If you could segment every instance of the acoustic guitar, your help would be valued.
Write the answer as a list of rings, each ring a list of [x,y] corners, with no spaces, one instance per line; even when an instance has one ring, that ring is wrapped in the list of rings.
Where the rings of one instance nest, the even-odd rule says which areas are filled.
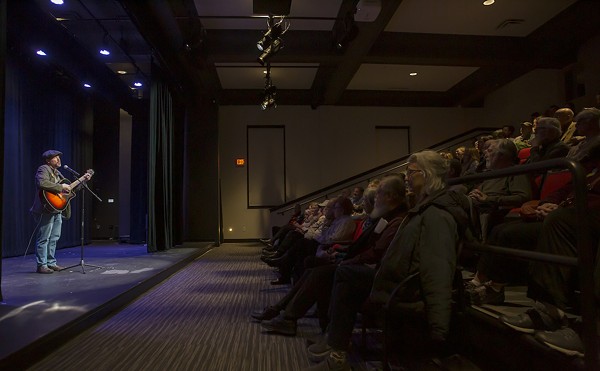
[[[85,181],[85,175],[70,183],[68,179],[64,178],[58,184],[70,184],[72,189],[69,191],[63,191],[58,193],[54,193],[49,191],[44,190],[40,190],[40,197],[44,205],[48,211],[53,212],[60,212],[66,209],[71,199],[75,197],[75,188],[81,183]],[[94,170],[90,169],[85,172],[86,174],[94,175]]]

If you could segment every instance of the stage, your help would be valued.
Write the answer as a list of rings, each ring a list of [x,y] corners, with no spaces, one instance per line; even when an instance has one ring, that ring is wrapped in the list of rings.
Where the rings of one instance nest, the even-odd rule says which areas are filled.
[[[85,274],[80,264],[80,246],[57,250],[57,261],[62,266],[78,265],[52,274],[39,274],[35,272],[36,265],[34,255],[2,259],[2,292],[4,301],[0,303],[0,366],[17,365],[25,366],[34,362],[86,328],[96,323],[136,298],[211,248],[211,243],[191,243],[163,252],[147,253],[145,245],[120,244],[116,242],[103,241],[84,246],[84,263],[103,267],[85,266]]]

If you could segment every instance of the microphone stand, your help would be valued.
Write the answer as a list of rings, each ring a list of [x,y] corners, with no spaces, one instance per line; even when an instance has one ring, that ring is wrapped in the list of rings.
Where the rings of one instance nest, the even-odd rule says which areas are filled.
[[[75,267],[80,266],[83,274],[86,274],[85,266],[91,267],[99,269],[105,269],[105,267],[96,265],[88,264],[84,264],[84,251],[85,219],[85,188],[100,202],[103,200],[97,195],[87,186],[86,181],[81,182],[82,186],[81,203],[81,233],[80,256],[80,263],[70,266],[64,268],[69,269]],[[71,168],[66,168],[69,170],[76,176],[80,175]]]

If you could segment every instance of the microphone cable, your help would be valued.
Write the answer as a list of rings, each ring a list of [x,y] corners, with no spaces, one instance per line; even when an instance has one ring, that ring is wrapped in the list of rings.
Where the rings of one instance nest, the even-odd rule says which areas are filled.
[[[27,244],[26,250],[23,257],[25,259],[26,256],[29,248],[31,244],[32,239],[40,224],[41,222],[42,216],[40,213],[39,217],[39,221],[38,219],[37,224],[32,233],[29,239],[28,246]],[[34,217],[35,219],[35,215],[34,213]]]

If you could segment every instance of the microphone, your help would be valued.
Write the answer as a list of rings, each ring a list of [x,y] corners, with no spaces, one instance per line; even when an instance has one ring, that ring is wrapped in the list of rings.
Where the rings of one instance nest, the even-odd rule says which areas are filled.
[[[80,176],[80,174],[76,171],[71,168],[67,165],[63,165],[63,168],[69,171],[75,175],[78,176]]]

